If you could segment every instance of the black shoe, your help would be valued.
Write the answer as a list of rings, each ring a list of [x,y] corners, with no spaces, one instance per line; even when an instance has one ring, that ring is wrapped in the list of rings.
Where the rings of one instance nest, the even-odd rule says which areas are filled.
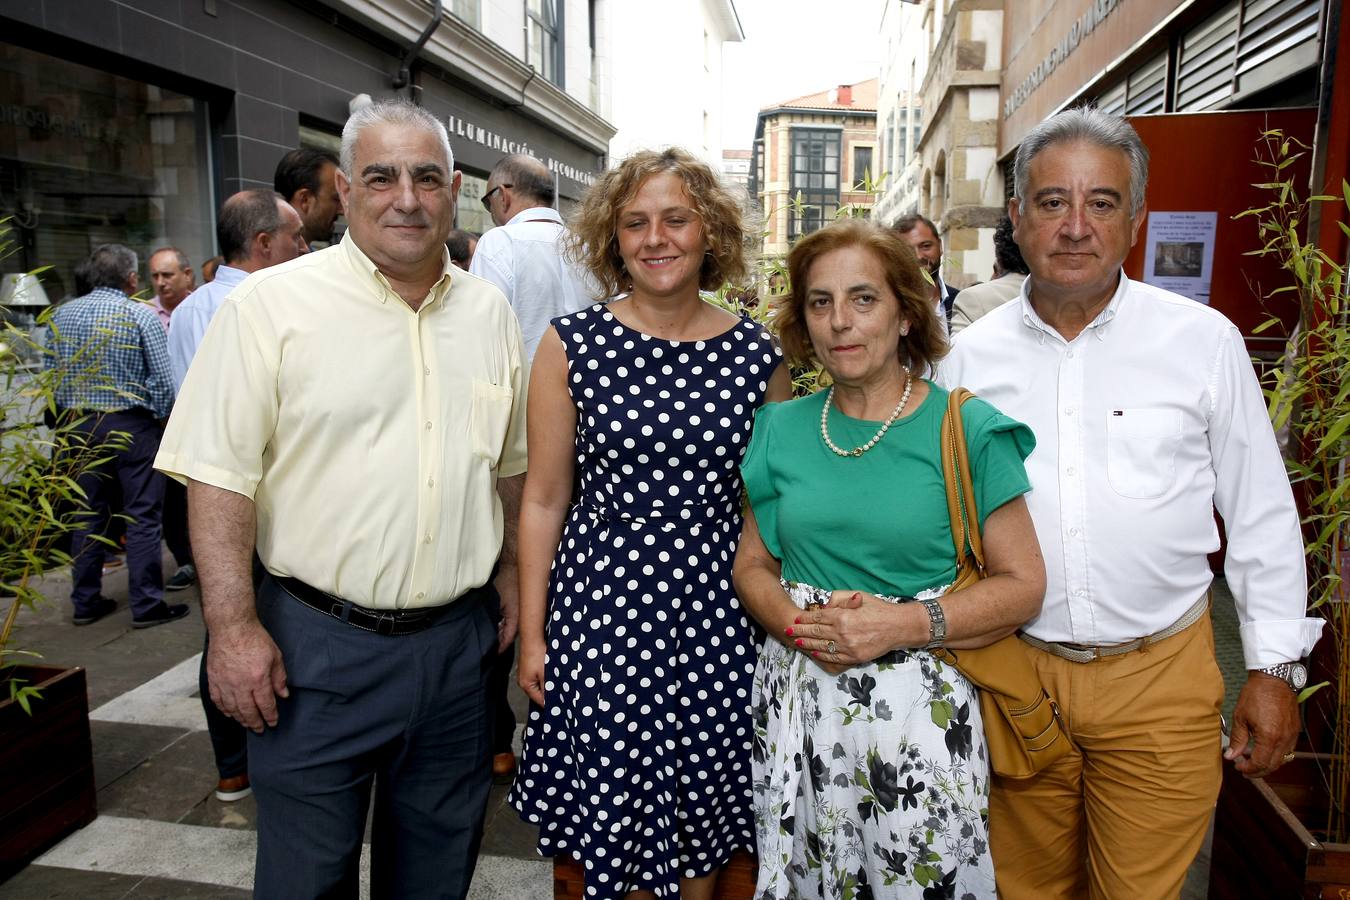
[[[182,566],[171,577],[165,581],[164,590],[171,592],[181,591],[188,588],[197,583],[197,573],[194,565],[190,563]]]
[[[132,628],[143,629],[160,625],[180,619],[188,615],[189,607],[185,604],[169,605],[162,603],[148,614],[140,618],[132,618]]]
[[[85,626],[95,623],[115,610],[117,605],[116,600],[99,596],[90,604],[89,611],[84,614],[76,613],[73,618],[73,624],[77,626]]]

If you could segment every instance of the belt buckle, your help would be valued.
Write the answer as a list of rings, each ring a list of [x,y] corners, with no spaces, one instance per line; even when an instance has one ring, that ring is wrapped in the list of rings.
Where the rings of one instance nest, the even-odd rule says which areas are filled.
[[[375,629],[376,633],[385,636],[393,636],[397,620],[395,617],[387,612],[382,612],[376,617]]]

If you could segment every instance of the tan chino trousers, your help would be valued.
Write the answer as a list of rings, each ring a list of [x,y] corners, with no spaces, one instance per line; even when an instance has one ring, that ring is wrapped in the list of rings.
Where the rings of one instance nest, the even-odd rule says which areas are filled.
[[[1220,720],[1223,686],[1215,655],[1211,621],[1207,614],[1184,632],[1141,650],[1080,665],[1028,646],[1035,667],[1060,707],[1077,750],[1030,780],[993,779],[990,804],[990,841],[999,895],[1004,900],[1160,900],[1178,897],[1187,871],[1202,843],[1216,800],[1221,777]]]

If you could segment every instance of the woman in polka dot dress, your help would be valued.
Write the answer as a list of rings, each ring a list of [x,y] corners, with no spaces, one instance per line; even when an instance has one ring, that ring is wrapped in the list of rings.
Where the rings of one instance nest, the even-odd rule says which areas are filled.
[[[603,176],[584,201],[574,228],[577,256],[610,296],[627,291],[625,298],[555,319],[534,359],[529,402],[530,463],[520,522],[521,633],[519,679],[534,703],[510,800],[523,817],[540,827],[539,852],[571,854],[584,865],[587,898],[710,898],[717,873],[735,849],[753,847],[750,698],[756,652],[750,626],[731,589],[731,567],[740,530],[741,483],[738,471],[755,410],[766,400],[785,400],[791,390],[778,348],[760,326],[702,301],[699,292],[746,276],[745,234],[738,205],[707,166],[681,150],[637,153]]]

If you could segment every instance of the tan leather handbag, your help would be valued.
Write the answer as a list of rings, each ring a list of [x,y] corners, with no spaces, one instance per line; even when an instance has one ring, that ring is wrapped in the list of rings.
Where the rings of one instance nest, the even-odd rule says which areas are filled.
[[[1058,708],[1041,683],[1022,642],[1013,634],[984,647],[973,649],[934,648],[930,653],[956,668],[978,688],[991,770],[1008,778],[1029,778],[1070,751],[1072,744],[1061,723]],[[951,592],[962,590],[987,576],[960,406],[974,394],[959,386],[951,391],[941,430],[942,457],[951,527],[959,568]]]

